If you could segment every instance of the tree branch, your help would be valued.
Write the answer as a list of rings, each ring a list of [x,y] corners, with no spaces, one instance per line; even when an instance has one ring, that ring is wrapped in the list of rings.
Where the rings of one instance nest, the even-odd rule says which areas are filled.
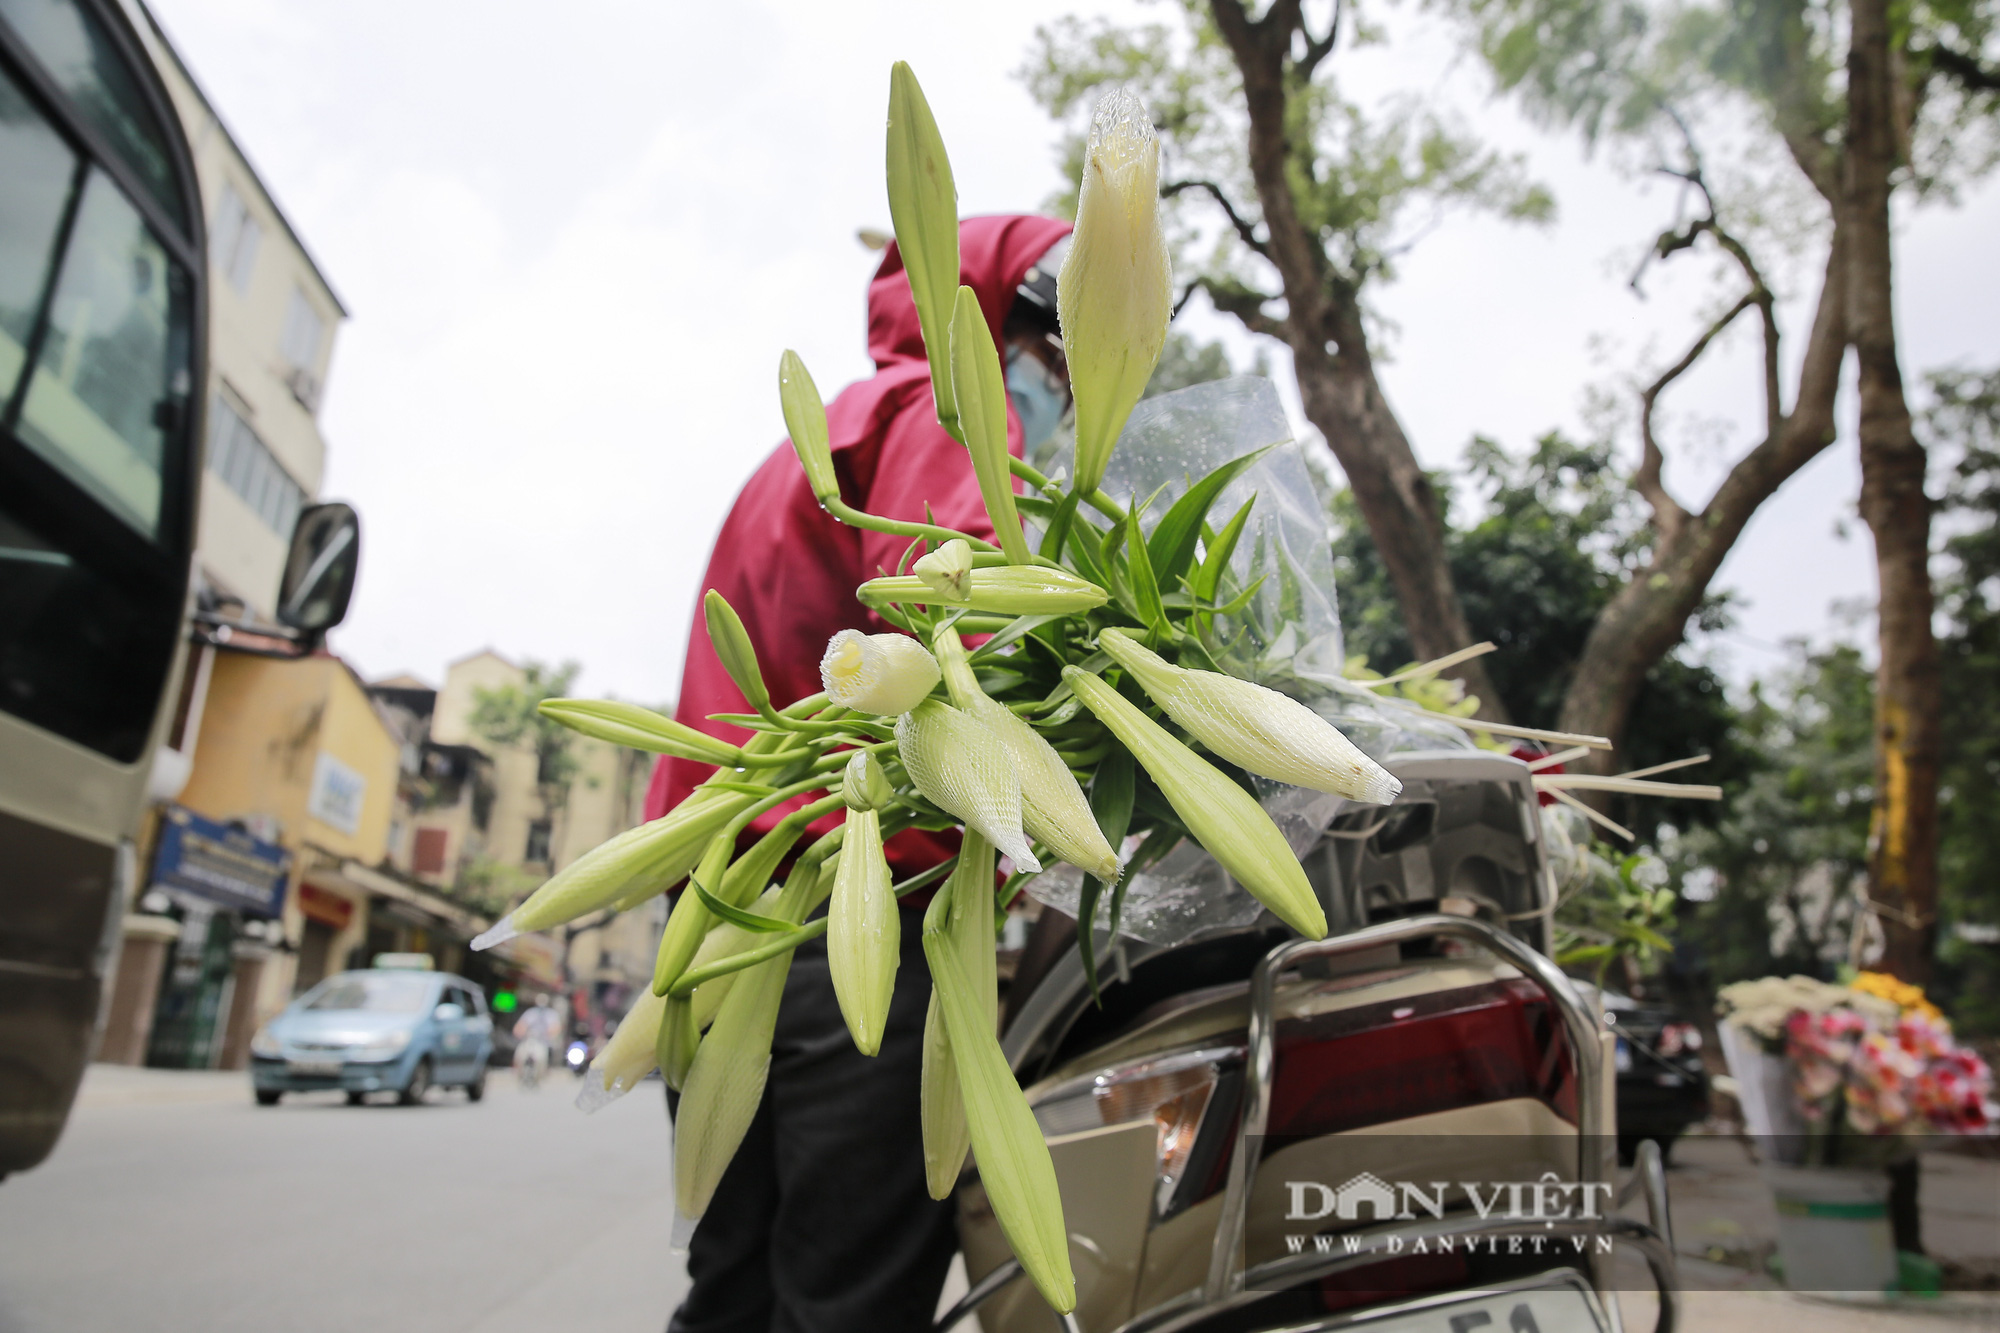
[[[1933,68],[1949,76],[1968,92],[2000,92],[2000,72],[1985,66],[1975,55],[1941,45],[1934,45],[1922,50],[1921,54],[1928,56]]]
[[[1300,30],[1304,35],[1307,43],[1304,57],[1295,63],[1295,69],[1301,77],[1310,80],[1318,66],[1332,51],[1337,41],[1344,12],[1345,0],[1335,0],[1335,8],[1327,30],[1323,37],[1315,38],[1305,26],[1301,15]]]
[[[1641,393],[1640,429],[1642,445],[1642,461],[1633,478],[1633,486],[1652,508],[1653,522],[1663,546],[1674,544],[1689,517],[1688,512],[1665,488],[1663,482],[1663,454],[1657,443],[1653,428],[1654,411],[1657,398],[1669,385],[1692,367],[1715,338],[1746,309],[1756,303],[1756,292],[1746,294],[1727,312],[1706,329],[1678,362],[1667,370]]]
[[[1630,282],[1635,292],[1647,263],[1692,247],[1703,233],[1713,236],[1719,246],[1734,259],[1751,286],[1744,300],[1758,307],[1763,328],[1764,392],[1766,403],[1766,438],[1778,436],[1783,425],[1779,327],[1776,319],[1774,295],[1746,245],[1724,227],[1719,219],[1714,196],[1707,185],[1700,150],[1690,127],[1672,107],[1665,110],[1680,131],[1689,164],[1684,168],[1659,167],[1658,172],[1692,185],[1700,194],[1706,209],[1705,216],[1692,220],[1684,230],[1661,233],[1652,253],[1636,269]],[[1697,354],[1719,327],[1697,344]],[[1726,323],[1741,311],[1741,305],[1722,322]]]
[[[1177,315],[1197,290],[1206,292],[1215,308],[1234,317],[1251,332],[1281,339],[1285,337],[1284,322],[1264,313],[1263,306],[1279,298],[1239,284],[1225,284],[1202,276],[1192,281],[1176,302],[1173,312]]]
[[[1218,185],[1208,180],[1191,179],[1168,183],[1160,187],[1161,198],[1173,198],[1189,190],[1201,190],[1206,192],[1222,210],[1243,243],[1261,256],[1269,258],[1266,244],[1256,237],[1253,225],[1242,217]]]

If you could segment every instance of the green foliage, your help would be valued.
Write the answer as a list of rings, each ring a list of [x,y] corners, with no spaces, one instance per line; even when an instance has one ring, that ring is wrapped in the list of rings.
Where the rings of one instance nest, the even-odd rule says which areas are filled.
[[[1436,0],[1438,7],[1463,20],[1503,90],[1515,92],[1543,123],[1573,126],[1590,142],[1611,138],[1681,140],[1712,110],[1731,104],[1747,108],[1823,193],[1837,192],[1845,123],[1846,11],[1834,0]],[[1998,6],[1991,0],[1920,0],[1895,7],[1892,22],[1911,116],[1910,179],[1922,192],[1950,193],[1958,184],[1989,171],[1995,160],[1994,113],[2000,106],[1991,48]],[[1754,191],[1745,191],[1740,206],[1755,209]]]
[[[1178,331],[1169,331],[1153,375],[1143,396],[1150,397],[1229,377],[1235,373],[1224,347],[1220,342],[1203,342]],[[1261,366],[1252,373],[1264,373]]]
[[[538,712],[542,701],[567,697],[581,666],[571,661],[554,668],[530,659],[522,668],[524,680],[520,685],[509,684],[496,689],[475,688],[470,727],[494,746],[531,748],[537,757],[537,781],[551,810],[561,808],[578,766],[570,748],[574,736],[563,724]]]
[[[1645,512],[1625,484],[1608,443],[1578,444],[1552,432],[1519,458],[1483,437],[1470,444],[1457,488],[1450,478],[1434,478],[1436,492],[1447,499],[1446,547],[1450,566],[1475,640],[1494,641],[1501,649],[1487,659],[1488,670],[1514,720],[1530,726],[1555,727],[1564,695],[1597,615],[1646,555]],[[1684,646],[1651,668],[1628,722],[1620,753],[1636,768],[1705,752],[1713,757],[1698,780],[1728,785],[1745,775],[1747,757],[1732,730],[1734,713],[1717,673]],[[1381,666],[1409,662],[1414,655],[1385,569],[1348,491],[1334,496],[1335,563],[1348,649]],[[1713,817],[1712,807],[1618,797],[1613,816],[1643,835],[1662,820],[1684,823]],[[1695,618],[1697,630],[1716,631],[1728,623],[1726,600],[1712,596]]]
[[[1932,444],[1956,458],[1942,497],[1945,560],[1938,583],[1938,613],[1949,629],[1941,638],[1944,755],[1940,791],[1941,821],[1940,914],[1942,931],[1940,993],[1948,998],[1961,1025],[1974,1032],[2000,1033],[2000,947],[1956,936],[1952,928],[1962,923],[1976,927],[2000,924],[2000,714],[1994,697],[2000,682],[2000,370],[1977,373],[1955,371],[1930,376],[1933,404],[1923,417]]]
[[[1130,27],[1070,17],[1040,27],[1019,75],[1036,102],[1069,128],[1060,149],[1065,181],[1078,180],[1084,134],[1081,117],[1099,92],[1115,84],[1129,87],[1147,102],[1171,168],[1163,173],[1162,192],[1174,206],[1170,218],[1178,271],[1256,304],[1276,298],[1271,272],[1242,241],[1233,225],[1220,228],[1217,200],[1205,187],[1174,191],[1175,183],[1203,181],[1230,200],[1243,224],[1254,232],[1260,221],[1248,159],[1248,121],[1241,75],[1205,4],[1182,0],[1178,24],[1152,23]],[[1465,205],[1514,220],[1541,222],[1553,217],[1554,203],[1547,190],[1527,179],[1521,158],[1487,149],[1470,133],[1413,96],[1370,110],[1343,95],[1325,63],[1305,73],[1295,61],[1288,69],[1288,168],[1301,219],[1324,250],[1330,280],[1353,295],[1375,276],[1392,276],[1393,259],[1440,208]],[[1074,190],[1049,201],[1051,209],[1074,216]]]
[[[466,865],[451,888],[451,895],[482,913],[496,917],[504,913],[539,886],[543,879],[508,864],[481,858]]]
[[[1659,959],[1672,953],[1675,945],[1668,935],[1674,930],[1678,900],[1667,869],[1657,856],[1642,851],[1621,855],[1598,843],[1578,849],[1571,882],[1566,884],[1556,912],[1555,961],[1567,968],[1591,968],[1600,987],[1615,967],[1623,974],[1619,982],[1627,989]]]
[[[1752,687],[1749,704],[1738,717],[1739,734],[1755,757],[1748,779],[1733,785],[1716,822],[1673,839],[1667,853],[1698,905],[1683,914],[1680,934],[1697,969],[1716,985],[1775,972],[1830,976],[1850,954],[1858,896],[1866,877],[1867,835],[1873,791],[1873,671],[1852,645],[1809,652],[1800,647],[1794,666]]]

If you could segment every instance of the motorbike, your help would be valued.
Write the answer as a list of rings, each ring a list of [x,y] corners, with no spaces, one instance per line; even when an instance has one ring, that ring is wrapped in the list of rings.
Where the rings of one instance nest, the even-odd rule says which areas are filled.
[[[1600,1011],[1549,958],[1555,891],[1528,766],[1506,755],[1462,750],[1396,754],[1386,764],[1404,784],[1392,806],[1345,805],[1304,861],[1330,922],[1326,939],[1307,942],[1270,918],[1166,947],[1102,935],[1095,995],[1067,916],[1045,911],[1024,951],[1008,999],[1001,1042],[1048,1142],[1064,1202],[1079,1304],[1059,1318],[1023,1280],[970,1164],[956,1194],[969,1291],[933,1328],[944,1333],[975,1313],[985,1333],[1044,1333],[1053,1326],[1092,1333],[1364,1329],[1371,1333],[1621,1333],[1611,1268],[1620,1249],[1637,1251],[1661,1295],[1656,1333],[1671,1333],[1679,1309],[1665,1177],[1657,1148],[1642,1144],[1628,1188],[1617,1196],[1614,1039]],[[1644,1220],[1617,1210],[1642,1201]]]

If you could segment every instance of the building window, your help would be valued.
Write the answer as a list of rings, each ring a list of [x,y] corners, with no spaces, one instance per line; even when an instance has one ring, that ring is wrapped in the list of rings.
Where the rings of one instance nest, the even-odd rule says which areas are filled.
[[[289,540],[305,495],[245,420],[220,393],[214,398],[210,424],[209,466],[278,536]]]
[[[299,403],[310,412],[316,412],[319,402],[320,386],[316,370],[325,331],[324,320],[303,291],[294,287],[282,335],[280,351],[289,368],[285,376],[287,386]]]
[[[532,863],[545,863],[549,860],[551,833],[551,823],[545,820],[531,823],[528,830],[524,861]]]
[[[446,871],[449,834],[447,828],[423,827],[416,830],[414,843],[413,866],[415,875],[433,877],[443,875]]]
[[[225,183],[217,206],[211,237],[212,263],[216,271],[226,274],[231,284],[241,293],[248,291],[261,238],[261,225],[250,212],[248,205],[231,183]]]

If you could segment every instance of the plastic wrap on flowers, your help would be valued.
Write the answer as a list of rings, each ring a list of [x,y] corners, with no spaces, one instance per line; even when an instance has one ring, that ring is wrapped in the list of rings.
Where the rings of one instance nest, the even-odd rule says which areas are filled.
[[[1194,842],[1186,839],[1151,868],[1134,873],[1127,884],[1120,922],[1120,934],[1163,947],[1182,943],[1205,933],[1247,926],[1261,914],[1262,904],[1233,885],[1225,871]],[[1254,778],[1261,805],[1272,818],[1295,855],[1302,855],[1314,845],[1344,802],[1342,797]],[[1064,864],[1026,881],[1026,891],[1043,904],[1075,917],[1080,911],[1084,874],[1072,865]]]
[[[1465,732],[1404,701],[1385,698],[1344,678],[1344,644],[1339,618],[1328,511],[1290,426],[1275,384],[1259,376],[1234,376],[1143,400],[1135,407],[1110,461],[1101,489],[1123,503],[1152,498],[1141,524],[1149,530],[1196,481],[1235,459],[1265,450],[1222,488],[1213,512],[1224,516],[1255,500],[1229,565],[1240,587],[1261,581],[1249,602],[1234,616],[1218,617],[1219,639],[1234,646],[1217,660],[1225,671],[1296,697],[1338,727],[1373,759],[1398,751],[1471,748]],[[1067,441],[1053,444],[1033,461],[1046,471],[1071,466]],[[1102,527],[1109,521],[1086,510],[1081,516]]]
[[[1218,662],[1225,670],[1295,697],[1341,729],[1375,760],[1397,751],[1470,748],[1464,731],[1346,680],[1328,514],[1291,429],[1275,384],[1259,376],[1236,376],[1145,399],[1136,406],[1112,456],[1101,489],[1123,503],[1152,498],[1141,523],[1149,531],[1196,480],[1244,455],[1259,454],[1222,488],[1213,512],[1231,515],[1248,502],[1252,507],[1229,563],[1238,586],[1259,585],[1238,614],[1218,618],[1219,640],[1234,645]],[[1120,933],[1165,947],[1206,932],[1248,925],[1262,910],[1196,845],[1186,840],[1158,863],[1130,878],[1123,902]],[[1342,804],[1341,798],[1257,778],[1258,797],[1297,855],[1311,849]],[[1075,915],[1082,895],[1082,872],[1065,865],[1028,881],[1028,893],[1047,905]],[[1070,466],[1069,445],[1060,442],[1033,461],[1050,470]],[[1109,521],[1086,510],[1082,515],[1102,528]]]

